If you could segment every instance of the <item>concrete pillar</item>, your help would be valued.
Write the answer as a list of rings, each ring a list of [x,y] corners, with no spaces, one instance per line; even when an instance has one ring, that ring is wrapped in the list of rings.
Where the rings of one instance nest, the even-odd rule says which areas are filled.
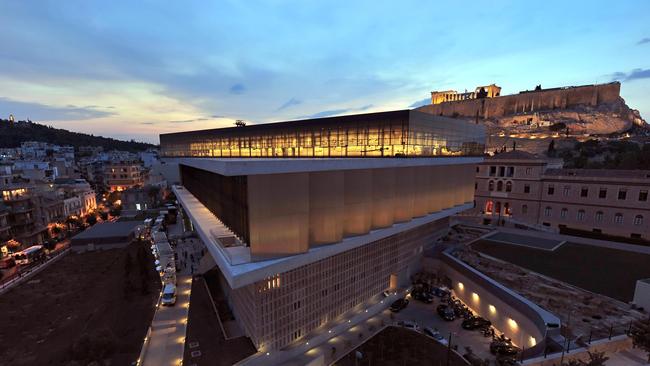
[[[309,242],[310,246],[315,246],[325,244],[338,242],[342,240],[343,236],[344,204],[344,175],[343,171],[335,171],[333,172],[315,172],[309,173]]]
[[[435,167],[428,167],[429,172],[428,176],[429,180],[428,188],[429,186],[428,203],[428,209],[429,213],[437,212],[443,209],[444,203],[444,194],[441,190],[444,185],[444,180],[449,179],[449,177],[444,177],[444,172],[441,166]]]
[[[402,222],[410,220],[413,216],[414,206],[415,173],[415,168],[411,167],[403,168],[396,169],[395,176],[395,213],[394,222]]]
[[[372,174],[371,170],[366,169],[362,170],[344,171],[344,217],[343,236],[350,236],[366,234],[370,231],[372,220],[371,214],[372,210]]]
[[[248,176],[248,193],[249,223],[251,254],[254,260],[303,253],[308,251],[309,227],[309,173],[292,173],[290,174],[278,174],[252,175]]]
[[[389,227],[393,225],[394,221],[395,207],[394,203],[395,197],[395,169],[372,169],[372,226],[373,229]]]
[[[413,205],[413,217],[419,217],[424,216],[428,214],[428,203],[427,196],[426,192],[430,189],[429,185],[429,181],[428,177],[427,172],[428,167],[414,167],[414,183],[413,198],[414,196]]]

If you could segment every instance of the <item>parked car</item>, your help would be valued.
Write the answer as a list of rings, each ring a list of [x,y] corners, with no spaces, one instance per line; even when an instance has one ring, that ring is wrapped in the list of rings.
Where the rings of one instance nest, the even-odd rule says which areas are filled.
[[[441,298],[449,296],[450,294],[449,290],[445,288],[442,288],[434,287],[432,290],[433,295],[437,297],[441,297]]]
[[[169,283],[164,286],[163,290],[162,299],[161,301],[162,305],[172,306],[175,305],[176,301],[176,286],[170,283]]]
[[[453,308],[449,306],[444,304],[440,304],[437,308],[437,312],[440,316],[442,318],[447,321],[453,321],[456,317]]]
[[[470,317],[470,318],[463,320],[463,321],[461,325],[463,329],[471,330],[480,329],[491,326],[491,322],[488,320],[481,317]]]
[[[408,304],[409,302],[409,300],[402,298],[400,298],[391,304],[390,309],[393,312],[398,312],[405,308]]]
[[[508,355],[510,356],[518,354],[519,349],[511,343],[510,339],[501,336],[501,338],[498,338],[491,342],[490,347],[490,352],[493,354],[504,355]]]
[[[430,292],[421,291],[413,294],[412,295],[413,298],[428,304],[433,302],[433,296]]]
[[[403,327],[407,329],[413,330],[419,332],[420,330],[419,326],[415,322],[406,320],[408,321],[400,321],[399,320],[398,325]]]
[[[0,260],[0,269],[7,269],[15,266],[16,264],[16,262],[14,258],[12,257],[7,257]]]
[[[444,345],[448,345],[448,340],[443,336],[441,335],[439,331],[436,330],[429,327],[425,327],[424,329],[423,327],[423,333],[439,342],[440,343]]]

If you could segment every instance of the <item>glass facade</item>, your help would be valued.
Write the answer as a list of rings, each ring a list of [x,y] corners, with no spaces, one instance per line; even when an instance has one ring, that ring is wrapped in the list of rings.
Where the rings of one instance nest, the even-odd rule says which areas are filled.
[[[162,157],[211,157],[226,158],[230,157],[263,158],[319,157],[407,157],[458,156],[478,156],[484,154],[485,142],[485,130],[483,126],[464,120],[447,118],[412,110],[394,111],[274,123],[247,126],[166,134],[160,135]]]

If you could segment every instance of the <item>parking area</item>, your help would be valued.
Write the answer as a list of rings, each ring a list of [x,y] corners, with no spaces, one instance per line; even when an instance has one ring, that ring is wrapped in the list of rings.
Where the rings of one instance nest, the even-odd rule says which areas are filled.
[[[494,359],[494,356],[490,353],[489,349],[492,338],[483,336],[482,332],[475,330],[466,330],[461,328],[462,318],[451,321],[445,321],[436,313],[436,308],[441,302],[437,296],[431,304],[426,304],[417,300],[410,299],[408,306],[399,312],[394,314],[395,321],[413,321],[418,324],[420,328],[429,327],[435,330],[436,328],[448,341],[451,334],[451,346],[457,346],[458,352],[462,354],[466,353],[466,347],[470,347],[474,354],[483,359],[487,358]]]

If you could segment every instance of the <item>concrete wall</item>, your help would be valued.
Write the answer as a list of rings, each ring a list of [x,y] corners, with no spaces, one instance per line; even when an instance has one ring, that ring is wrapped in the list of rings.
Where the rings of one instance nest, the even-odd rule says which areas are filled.
[[[633,303],[640,307],[643,307],[646,311],[650,311],[650,279],[644,279],[642,280],[637,280],[634,294]]]
[[[347,237],[367,234],[372,230],[389,227],[395,224],[473,201],[475,164],[452,165],[346,170],[315,172],[249,175],[248,180],[248,205],[251,255],[254,260],[307,252],[310,247],[338,242]]]
[[[601,103],[611,103],[617,101],[620,95],[620,83],[616,82],[605,84],[584,86],[519,94],[483,99],[475,99],[422,106],[418,109],[432,114],[444,116],[457,116],[473,118],[477,116],[483,118],[500,117],[520,113],[528,113],[540,110],[565,109],[578,105],[590,105],[595,106]]]
[[[460,299],[474,311],[484,317],[490,320],[497,329],[505,334],[518,346],[526,350],[526,354],[533,355],[543,352],[546,337],[549,332],[559,332],[560,319],[543,309],[462,262],[451,255],[444,253],[441,258],[441,270],[451,279],[454,295]],[[554,323],[559,326],[555,328],[548,328],[546,323]]]

